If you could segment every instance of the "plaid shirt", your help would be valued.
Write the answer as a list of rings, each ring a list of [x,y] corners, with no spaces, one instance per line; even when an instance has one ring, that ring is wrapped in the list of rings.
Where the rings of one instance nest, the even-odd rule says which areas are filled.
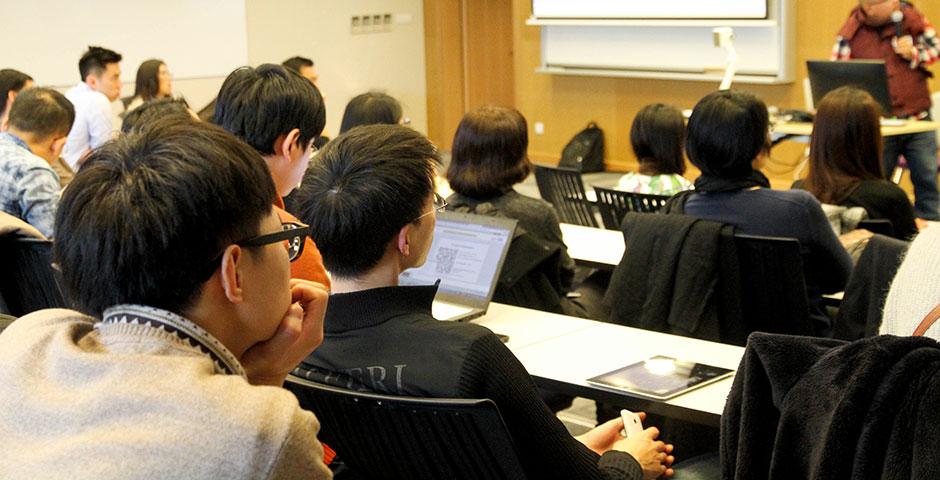
[[[59,177],[45,160],[33,154],[25,142],[9,133],[0,133],[0,209],[29,223],[45,235],[51,238],[53,234],[55,212],[60,194]]]
[[[922,66],[930,65],[940,59],[940,42],[932,25],[924,18],[925,25],[925,29],[922,34],[918,35],[914,40],[915,53],[910,61],[910,68],[915,69]],[[834,60],[848,60],[852,58],[852,52],[850,44],[848,40],[838,35],[830,57]]]

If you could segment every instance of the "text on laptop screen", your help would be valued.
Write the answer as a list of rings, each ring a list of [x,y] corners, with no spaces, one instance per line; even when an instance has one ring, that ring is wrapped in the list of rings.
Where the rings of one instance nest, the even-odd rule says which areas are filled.
[[[504,245],[512,234],[512,230],[485,225],[450,221],[438,218],[434,233],[434,238],[425,264],[419,268],[407,270],[400,275],[400,284],[405,285],[432,285],[440,278],[439,293],[456,294],[484,298],[488,297],[491,287],[498,275],[497,269]]]

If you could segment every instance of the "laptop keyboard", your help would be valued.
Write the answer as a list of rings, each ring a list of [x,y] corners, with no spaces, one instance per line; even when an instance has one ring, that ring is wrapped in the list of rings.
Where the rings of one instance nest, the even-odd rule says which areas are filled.
[[[434,301],[432,304],[432,315],[435,319],[442,320],[448,320],[461,315],[465,315],[474,309],[469,307],[447,303],[439,301]]]

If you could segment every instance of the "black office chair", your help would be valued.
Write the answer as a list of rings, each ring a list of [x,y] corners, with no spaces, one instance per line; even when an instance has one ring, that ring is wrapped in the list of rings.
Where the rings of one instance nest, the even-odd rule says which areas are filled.
[[[402,397],[352,391],[316,383],[291,375],[285,384],[298,398],[303,407],[314,412],[321,424],[320,440],[335,450],[357,478],[412,479],[519,479],[525,475],[514,448],[513,442],[495,404],[489,399],[449,399]]]
[[[58,273],[51,264],[51,255],[52,241],[8,235],[0,237],[0,263],[6,267],[4,272],[0,277],[0,296],[5,304],[8,314],[19,317],[34,311],[46,308],[67,308],[68,303],[62,289]]]
[[[597,198],[597,206],[606,229],[620,230],[623,219],[627,212],[653,213],[662,208],[670,197],[666,196],[626,192],[595,186],[593,188]]]
[[[809,313],[809,303],[804,274],[800,243],[795,239],[735,234],[735,240],[740,276],[742,310],[746,332],[741,342],[732,342],[742,345],[746,342],[746,334],[755,331],[774,333],[812,336],[814,332]]]
[[[552,204],[559,216],[560,222],[591,227],[599,227],[594,215],[593,209],[587,198],[580,171],[542,166],[535,166],[536,181],[541,197]]]

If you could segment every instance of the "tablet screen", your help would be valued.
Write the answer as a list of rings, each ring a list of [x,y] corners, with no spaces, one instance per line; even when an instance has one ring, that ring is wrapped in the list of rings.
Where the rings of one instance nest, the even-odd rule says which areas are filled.
[[[589,383],[618,390],[658,399],[667,399],[730,375],[734,370],[694,362],[678,360],[672,357],[656,356],[645,360],[587,380]]]

